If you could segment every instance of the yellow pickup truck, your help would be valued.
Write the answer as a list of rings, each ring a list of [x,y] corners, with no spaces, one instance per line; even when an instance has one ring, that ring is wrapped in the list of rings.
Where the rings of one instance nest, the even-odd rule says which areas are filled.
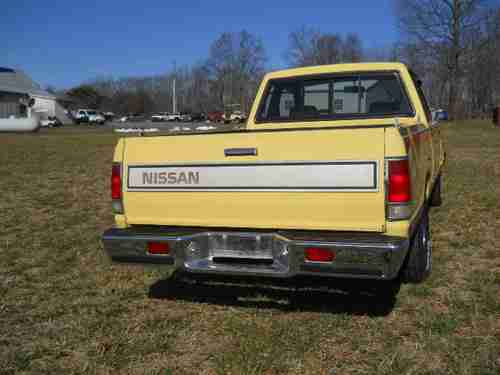
[[[445,156],[439,125],[433,121],[418,78],[405,65],[397,63],[363,63],[320,66],[285,70],[267,74],[263,80],[244,129],[222,132],[127,137],[119,140],[115,150],[112,168],[111,189],[115,225],[103,234],[104,249],[113,261],[123,263],[156,264],[171,268],[183,274],[221,275],[244,275],[260,278],[290,278],[301,276],[388,280],[418,283],[423,281],[431,270],[431,244],[429,228],[429,207],[440,205],[442,172]]]

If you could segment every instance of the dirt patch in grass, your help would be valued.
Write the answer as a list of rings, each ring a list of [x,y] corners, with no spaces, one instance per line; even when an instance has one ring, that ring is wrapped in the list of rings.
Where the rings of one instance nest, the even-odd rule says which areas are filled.
[[[403,285],[395,305],[387,305],[366,296],[348,296],[323,290],[298,292],[260,288],[187,285],[182,293],[168,291],[169,283],[161,272],[109,265],[103,253],[99,234],[112,224],[108,187],[111,158],[117,136],[103,130],[53,129],[32,135],[1,135],[0,145],[0,374],[72,373],[127,374],[422,374],[498,374],[500,369],[500,253],[498,249],[500,214],[500,131],[483,121],[443,125],[448,157],[444,190],[444,206],[431,212],[432,233],[434,240],[434,273],[423,285]]]

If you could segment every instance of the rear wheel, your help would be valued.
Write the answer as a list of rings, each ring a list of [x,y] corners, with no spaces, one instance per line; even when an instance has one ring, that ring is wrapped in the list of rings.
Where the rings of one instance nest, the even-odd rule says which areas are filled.
[[[409,283],[422,283],[429,275],[432,268],[432,243],[430,237],[430,229],[428,211],[427,208],[422,216],[418,229],[411,242],[410,248],[402,274],[403,281]]]

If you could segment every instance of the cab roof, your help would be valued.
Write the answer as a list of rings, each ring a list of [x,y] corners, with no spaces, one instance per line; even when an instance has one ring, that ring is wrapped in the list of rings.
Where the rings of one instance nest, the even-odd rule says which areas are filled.
[[[395,62],[376,62],[372,63],[356,63],[342,64],[324,65],[304,67],[282,70],[269,73],[265,76],[268,79],[285,78],[289,77],[311,75],[315,75],[333,73],[358,72],[369,71],[399,71],[408,69],[404,64]]]

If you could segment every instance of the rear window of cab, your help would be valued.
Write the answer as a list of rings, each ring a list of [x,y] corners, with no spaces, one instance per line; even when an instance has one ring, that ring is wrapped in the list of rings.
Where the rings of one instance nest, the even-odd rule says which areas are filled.
[[[358,73],[346,75],[337,75],[305,76],[293,78],[271,79],[268,83],[258,109],[256,123],[269,123],[315,121],[342,119],[355,119],[403,116],[413,116],[414,112],[410,104],[405,90],[397,73],[390,72],[386,73]]]

